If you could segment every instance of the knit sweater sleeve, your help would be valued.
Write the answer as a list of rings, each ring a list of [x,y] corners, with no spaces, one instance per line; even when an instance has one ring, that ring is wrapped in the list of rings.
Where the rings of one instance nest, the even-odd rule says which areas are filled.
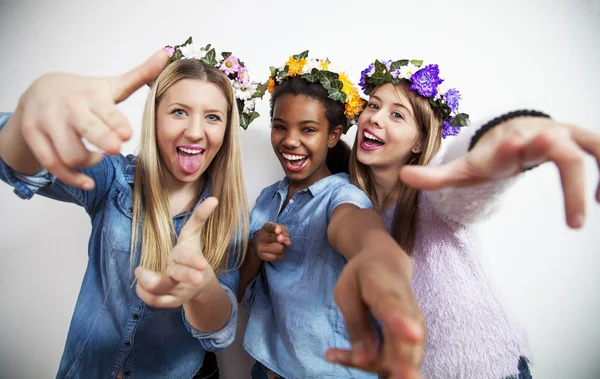
[[[462,224],[473,224],[486,218],[497,211],[499,200],[506,190],[516,182],[516,177],[504,180],[491,182],[470,187],[456,188],[449,188],[433,191],[423,191],[422,195],[426,196],[438,215],[446,221],[454,222]],[[466,154],[472,137],[482,124],[476,126],[472,125],[463,129],[459,135],[449,137],[447,143],[428,165],[432,167],[443,165]]]

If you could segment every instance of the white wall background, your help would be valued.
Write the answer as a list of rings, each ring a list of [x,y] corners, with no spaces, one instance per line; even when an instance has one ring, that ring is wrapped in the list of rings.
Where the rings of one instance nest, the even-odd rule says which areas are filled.
[[[600,83],[600,0],[544,1],[405,1],[393,0],[365,1],[211,1],[56,1],[0,0],[0,110],[13,110],[21,94],[38,75],[57,70],[88,75],[114,75],[133,67],[163,45],[181,43],[191,34],[197,42],[211,43],[221,50],[231,50],[245,61],[255,79],[266,80],[269,65],[281,65],[289,55],[308,49],[346,68],[353,78],[374,58],[419,58],[439,63],[444,78],[463,92],[462,108],[476,120],[510,108],[527,107],[545,110],[559,120],[569,121],[600,133],[597,92]],[[495,284],[529,334],[535,357],[534,378],[600,378],[600,237],[600,208],[592,200],[598,178],[597,163],[587,160],[588,219],[584,230],[572,231],[566,227],[557,170],[547,165],[528,173],[508,194],[506,204],[498,215],[481,226],[484,259]],[[90,229],[86,214],[78,208],[37,197],[30,201],[19,200],[5,184],[0,184],[0,378],[49,378],[55,376],[86,262],[87,237]],[[244,167],[251,205],[261,188],[280,178],[282,172],[272,154],[268,137],[268,104],[266,100],[258,107],[263,116],[243,133]],[[141,116],[146,90],[140,90],[121,106],[137,130],[124,152],[133,152],[138,142]],[[250,363],[238,351],[220,359],[227,378],[244,378]]]

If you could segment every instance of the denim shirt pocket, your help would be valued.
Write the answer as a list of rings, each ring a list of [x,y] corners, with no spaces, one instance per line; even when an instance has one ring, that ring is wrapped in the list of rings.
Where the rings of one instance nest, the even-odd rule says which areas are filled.
[[[107,212],[103,227],[103,237],[113,253],[118,253],[129,256],[130,255],[132,212],[132,198],[130,194],[125,192],[120,189],[117,189],[112,195],[107,206]]]
[[[308,253],[307,246],[309,242],[309,238],[308,234],[309,230],[309,222],[299,223],[297,227],[288,227],[290,234],[290,238],[293,244],[285,249],[284,257],[281,261],[273,262],[272,264],[275,269],[290,272],[294,272],[302,267]]]

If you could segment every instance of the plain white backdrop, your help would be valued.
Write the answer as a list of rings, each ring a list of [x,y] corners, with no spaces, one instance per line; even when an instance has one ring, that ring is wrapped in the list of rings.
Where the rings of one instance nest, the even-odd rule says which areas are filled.
[[[163,45],[181,43],[190,35],[199,43],[211,43],[220,51],[232,51],[248,65],[252,78],[263,81],[268,77],[268,66],[281,64],[291,55],[310,48],[312,56],[328,57],[357,81],[361,70],[375,58],[417,58],[440,64],[442,77],[464,94],[460,109],[471,114],[471,120],[483,120],[507,110],[526,107],[548,111],[555,119],[570,122],[600,133],[596,92],[600,86],[600,1],[596,0],[546,1],[398,1],[251,1],[229,0],[218,2],[190,1],[56,1],[0,0],[0,111],[13,111],[20,95],[36,77],[52,70],[99,76],[117,75],[136,65]],[[526,174],[507,195],[500,213],[480,226],[484,264],[502,296],[528,332],[534,355],[534,378],[600,378],[600,321],[600,207],[592,200],[598,181],[598,165],[591,159],[586,160],[588,215],[584,229],[575,232],[566,228],[558,171],[548,164]],[[7,185],[0,183],[0,378],[50,378],[55,376],[86,263],[87,240],[91,226],[83,209],[41,198],[25,201],[18,199]],[[262,116],[242,135],[245,176],[251,206],[260,190],[283,176],[269,144],[268,98],[257,107]],[[250,362],[238,345],[220,356],[223,378],[246,378]],[[146,93],[145,87],[120,106],[135,127],[134,137],[125,147],[124,153],[134,152],[139,140],[139,126]],[[346,138],[352,142],[353,130]]]

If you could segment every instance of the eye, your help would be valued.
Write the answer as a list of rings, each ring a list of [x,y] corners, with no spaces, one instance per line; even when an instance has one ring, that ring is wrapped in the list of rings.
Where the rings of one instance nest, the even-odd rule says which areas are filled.
[[[376,104],[372,103],[368,103],[368,107],[372,109],[376,109],[375,110],[379,109],[379,106]]]
[[[171,111],[171,114],[173,114],[179,117],[182,117],[187,115],[187,113],[184,109],[178,108],[176,108]]]
[[[205,117],[210,121],[217,122],[221,121],[221,117],[215,114],[210,114]]]
[[[304,133],[315,133],[316,131],[316,129],[308,127],[307,128],[303,128],[302,131]]]
[[[285,127],[280,125],[272,125],[272,129],[277,130],[285,130]]]
[[[404,119],[404,117],[401,113],[397,112],[392,112],[392,116],[395,118]]]

